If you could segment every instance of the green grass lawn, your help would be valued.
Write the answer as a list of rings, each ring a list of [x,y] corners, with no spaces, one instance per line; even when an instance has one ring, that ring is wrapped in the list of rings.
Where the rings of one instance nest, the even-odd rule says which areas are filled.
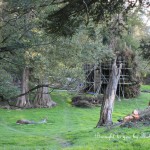
[[[150,91],[150,85],[142,85],[141,88],[141,90],[145,90]]]
[[[71,106],[69,102],[70,102],[70,96],[65,92],[60,92],[54,91],[52,95],[53,100],[57,102],[57,107],[50,109],[36,109],[16,110],[12,110],[0,109],[0,150],[59,150],[63,149],[68,150],[149,150],[150,144],[150,131],[149,127],[140,126],[132,128],[125,128],[117,127],[111,130],[107,131],[106,128],[94,128],[98,122],[99,116],[100,108],[97,107],[89,109],[77,108]],[[141,93],[140,97],[133,99],[125,99],[121,101],[116,101],[113,116],[114,123],[118,119],[132,112],[133,109],[144,109],[147,105],[150,99],[150,93]],[[26,119],[38,121],[46,117],[47,117],[49,121],[45,124],[29,125],[17,125],[15,120],[22,119]]]

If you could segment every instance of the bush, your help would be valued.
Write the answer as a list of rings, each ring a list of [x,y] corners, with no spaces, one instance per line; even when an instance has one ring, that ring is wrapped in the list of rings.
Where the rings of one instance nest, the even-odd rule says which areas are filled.
[[[15,95],[19,94],[19,88],[17,87],[13,84],[13,80],[10,74],[5,71],[4,69],[0,69],[1,74],[0,77],[0,98],[3,99],[9,99]]]

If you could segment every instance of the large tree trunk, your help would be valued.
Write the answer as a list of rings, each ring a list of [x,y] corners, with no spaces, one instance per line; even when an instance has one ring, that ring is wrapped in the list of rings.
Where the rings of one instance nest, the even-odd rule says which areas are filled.
[[[22,79],[21,92],[22,93],[27,93],[25,92],[29,91],[29,86],[28,88],[29,80],[29,68],[27,67],[25,67],[23,71]],[[28,94],[26,95],[24,95],[18,98],[17,103],[16,105],[20,107],[31,107],[31,104],[30,103]]]
[[[50,96],[48,87],[40,87],[42,88],[38,88],[37,91],[34,101],[34,106],[37,107],[41,107],[39,108],[46,107],[52,107],[56,105],[56,104],[53,100],[52,102],[51,96]],[[47,80],[45,83],[44,81],[44,84],[48,84]]]
[[[112,70],[109,80],[109,82],[107,86],[106,91],[104,95],[104,99],[101,107],[100,118],[98,123],[97,126],[98,127],[106,125],[108,125],[112,124],[112,115],[114,103],[115,98],[116,94],[117,87],[120,76],[121,68],[122,68],[122,64],[120,64],[119,69],[116,64],[116,60],[115,60],[112,66]]]

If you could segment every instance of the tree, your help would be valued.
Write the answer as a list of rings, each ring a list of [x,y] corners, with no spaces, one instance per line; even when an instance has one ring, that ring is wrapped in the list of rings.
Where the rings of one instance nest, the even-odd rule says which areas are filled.
[[[22,89],[21,93],[27,93],[25,92],[29,91],[29,68],[27,67],[25,67],[23,71],[22,80],[21,91]],[[24,95],[20,97],[19,97],[17,101],[17,104],[16,105],[20,107],[28,107],[26,108],[31,107],[30,101],[29,100],[29,96],[28,95]]]
[[[30,53],[32,57],[36,51],[36,47],[41,45],[45,39],[46,38],[42,38],[43,34],[42,30],[38,27],[38,20],[41,16],[40,17],[41,13],[37,13],[40,12],[43,7],[45,7],[45,5],[43,2],[42,5],[40,0],[35,2],[33,1],[26,1],[22,0],[18,2],[19,1],[5,0],[7,1],[1,3],[2,7],[1,8],[1,19],[0,21],[1,25],[0,32],[1,30],[0,41],[0,56],[2,60],[6,63],[7,63],[7,67],[4,67],[3,63],[1,65],[3,69],[7,71],[6,72],[10,74],[14,80],[18,79],[22,82],[20,87],[22,95],[19,98],[17,102],[17,106],[22,107],[31,107],[31,101],[29,101],[29,94],[25,94],[23,93],[28,93],[29,89],[29,69],[36,66],[33,66],[33,61],[35,65],[36,60],[35,58],[31,60]],[[10,98],[16,97],[11,95],[9,98],[12,99]],[[19,66],[19,68],[16,67],[17,63]],[[5,89],[6,93],[7,93],[7,89]],[[14,64],[12,67],[12,63]],[[5,94],[2,95],[5,96]],[[38,5],[38,10],[37,8]],[[41,50],[40,48],[39,51]],[[4,87],[5,88],[5,84]]]
[[[47,87],[40,87],[42,88],[38,88],[37,91],[36,98],[35,96],[34,102],[34,106],[37,107],[41,107],[39,108],[44,107],[49,107],[49,108],[54,106],[57,104],[53,101],[52,100],[49,93],[49,88]],[[47,85],[48,85],[48,81],[45,81],[44,79],[44,84]]]
[[[118,69],[116,63],[116,60],[115,60],[112,66],[112,71],[110,76],[108,85],[107,86],[106,91],[104,95],[104,98],[101,109],[99,123],[98,121],[97,127],[99,127],[105,125],[111,125],[113,123],[112,120],[112,115],[114,103],[115,98],[116,94],[116,90],[117,90],[118,83],[120,76],[122,65],[121,63]]]

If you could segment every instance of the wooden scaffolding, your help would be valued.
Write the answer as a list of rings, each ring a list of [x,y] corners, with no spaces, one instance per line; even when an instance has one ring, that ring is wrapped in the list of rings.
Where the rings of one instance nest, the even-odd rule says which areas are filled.
[[[89,92],[97,93],[102,94],[105,92],[107,85],[109,81],[109,77],[111,73],[112,67],[113,62],[110,60],[97,64],[99,65],[94,65],[86,64],[85,63],[84,68],[86,79],[84,91]],[[131,72],[133,68],[131,67],[129,67],[129,63],[128,62],[124,56],[118,56],[117,60],[116,62],[119,67],[120,62],[121,64],[122,62],[122,66],[120,78],[117,89],[117,94],[118,98],[122,97],[124,98],[126,94],[125,88],[126,88],[133,84],[131,80]]]

